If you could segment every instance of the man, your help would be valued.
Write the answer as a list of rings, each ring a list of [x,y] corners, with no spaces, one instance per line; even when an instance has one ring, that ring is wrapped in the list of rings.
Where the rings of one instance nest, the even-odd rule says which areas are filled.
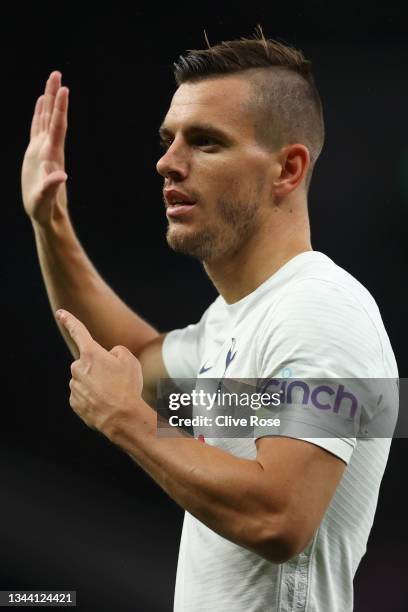
[[[41,268],[56,321],[76,360],[71,367],[71,407],[89,426],[97,429],[128,453],[186,512],[180,548],[175,597],[175,611],[279,611],[292,610],[344,612],[353,608],[353,577],[366,548],[391,440],[384,438],[329,437],[257,434],[252,438],[205,438],[200,436],[157,437],[155,410],[157,382],[165,378],[240,378],[269,379],[281,376],[312,378],[398,378],[394,356],[375,301],[365,288],[324,254],[312,250],[306,200],[314,165],[322,149],[324,136],[322,109],[309,64],[300,52],[265,38],[260,29],[256,38],[228,42],[183,56],[175,65],[177,88],[159,133],[165,150],[156,168],[164,180],[163,196],[168,221],[167,240],[172,249],[198,258],[220,294],[198,323],[163,335],[127,307],[105,283],[87,258],[74,232],[67,208],[64,144],[67,125],[68,89],[61,86],[61,73],[53,71],[36,105],[22,175],[23,203],[33,225]]]

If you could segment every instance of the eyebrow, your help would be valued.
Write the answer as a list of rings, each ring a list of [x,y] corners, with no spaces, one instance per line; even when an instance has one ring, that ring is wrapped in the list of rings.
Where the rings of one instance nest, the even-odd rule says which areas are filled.
[[[200,133],[200,134],[205,133],[205,134],[225,141],[232,144],[233,140],[232,137],[222,130],[210,124],[206,123],[197,123],[189,126],[184,130],[185,136],[193,136]],[[173,132],[169,128],[162,124],[158,130],[160,138],[162,139],[165,137],[172,136]]]

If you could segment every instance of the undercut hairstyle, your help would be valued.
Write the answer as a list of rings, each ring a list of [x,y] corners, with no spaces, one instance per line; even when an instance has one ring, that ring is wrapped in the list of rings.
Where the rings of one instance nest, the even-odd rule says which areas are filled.
[[[246,108],[253,114],[256,141],[270,151],[277,151],[285,145],[299,143],[307,147],[310,157],[310,164],[305,180],[306,191],[308,191],[315,163],[319,156],[324,142],[324,123],[321,99],[315,84],[311,62],[305,58],[301,51],[275,40],[265,38],[262,27],[258,24],[253,38],[242,38],[238,40],[224,41],[211,47],[205,32],[205,38],[208,48],[200,50],[190,49],[173,64],[173,71],[177,86],[187,82],[194,83],[205,79],[221,77],[238,73],[250,82],[253,92]]]

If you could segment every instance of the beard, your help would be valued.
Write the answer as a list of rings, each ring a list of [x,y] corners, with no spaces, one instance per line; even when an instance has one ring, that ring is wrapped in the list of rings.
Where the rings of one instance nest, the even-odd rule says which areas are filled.
[[[210,263],[222,259],[225,255],[233,256],[255,232],[259,223],[258,215],[259,205],[259,198],[255,196],[254,200],[241,202],[223,199],[218,200],[211,222],[199,229],[192,231],[184,227],[182,223],[168,226],[166,238],[169,245],[174,251],[191,256],[202,262]]]

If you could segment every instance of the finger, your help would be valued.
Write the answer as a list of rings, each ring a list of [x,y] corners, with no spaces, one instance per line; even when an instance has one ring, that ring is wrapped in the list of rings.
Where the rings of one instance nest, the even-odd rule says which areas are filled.
[[[53,71],[47,81],[44,94],[44,106],[42,114],[42,130],[48,130],[53,110],[55,98],[59,88],[60,88],[61,77],[61,73],[58,71]]]
[[[69,92],[68,88],[62,87],[57,91],[50,124],[50,145],[58,149],[63,149],[64,145],[67,128],[67,116]]]
[[[73,389],[71,383],[69,384],[71,390],[69,399],[69,403],[74,412],[79,415],[81,407],[82,406],[80,401],[77,397],[75,393],[75,389]]]
[[[96,343],[83,323],[73,315],[65,310],[61,309],[56,312],[57,321],[58,320],[68,332],[70,336],[76,345],[80,356],[84,353],[94,350],[96,346],[101,346]]]
[[[78,377],[78,375],[80,372],[80,360],[76,360],[71,364],[70,369],[72,376],[70,383],[70,388],[72,383],[74,378]]]
[[[42,95],[37,99],[31,125],[30,132],[30,139],[38,135],[40,131],[40,119],[44,102],[44,96]]]

